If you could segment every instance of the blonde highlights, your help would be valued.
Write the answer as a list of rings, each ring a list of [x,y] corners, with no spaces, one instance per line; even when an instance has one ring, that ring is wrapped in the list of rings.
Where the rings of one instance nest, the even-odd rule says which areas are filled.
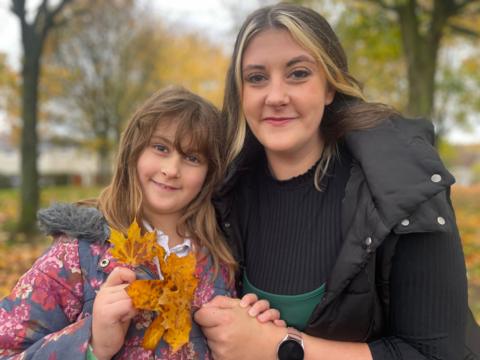
[[[196,245],[207,248],[212,257],[215,275],[220,268],[220,263],[226,266],[231,282],[236,268],[236,263],[222,235],[217,223],[214,209],[211,199],[214,191],[223,179],[225,167],[224,154],[226,132],[217,109],[210,103],[182,87],[170,87],[152,95],[133,115],[122,134],[113,177],[111,182],[99,196],[98,206],[111,226],[125,234],[135,217],[141,225],[143,221],[142,206],[142,193],[137,174],[137,163],[141,154],[150,143],[153,134],[160,123],[173,120],[177,125],[174,144],[178,152],[185,153],[193,149],[201,154],[206,159],[208,166],[206,178],[201,190],[184,211],[177,225],[178,235],[192,239]]]

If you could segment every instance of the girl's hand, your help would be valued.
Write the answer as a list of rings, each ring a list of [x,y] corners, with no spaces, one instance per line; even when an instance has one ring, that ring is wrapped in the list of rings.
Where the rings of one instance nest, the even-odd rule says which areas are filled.
[[[272,322],[276,325],[282,327],[286,327],[285,321],[280,319],[280,312],[276,309],[270,308],[270,303],[266,300],[259,300],[256,294],[252,293],[248,293],[243,296],[240,302],[240,307],[247,308],[251,306],[249,310],[248,309],[248,314],[253,317],[256,317],[259,322],[264,323],[268,322]]]
[[[93,306],[92,332],[91,343],[94,354],[98,360],[110,359],[120,350],[123,345],[126,334],[132,318],[138,313],[134,308],[131,299],[125,291],[125,287],[136,279],[136,275],[132,270],[125,268],[118,267],[114,269],[100,289],[96,296]]]

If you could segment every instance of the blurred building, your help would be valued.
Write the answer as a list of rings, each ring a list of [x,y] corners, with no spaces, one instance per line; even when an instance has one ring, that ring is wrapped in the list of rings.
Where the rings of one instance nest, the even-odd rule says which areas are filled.
[[[70,147],[50,145],[43,145],[39,151],[38,166],[41,186],[56,185],[66,185],[70,184],[88,186],[92,185],[95,183],[98,164],[97,157],[94,152],[77,147]],[[9,146],[5,141],[0,142],[0,187],[17,187],[20,183],[20,151],[15,147]]]

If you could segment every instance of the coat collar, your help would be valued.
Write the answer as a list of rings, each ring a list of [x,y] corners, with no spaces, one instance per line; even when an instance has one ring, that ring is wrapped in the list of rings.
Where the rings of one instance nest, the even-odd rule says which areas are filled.
[[[447,171],[433,145],[433,124],[426,120],[412,120],[400,118],[393,118],[372,129],[352,131],[346,137],[345,142],[362,169],[379,215],[386,227],[390,229],[414,212],[422,203],[443,191],[455,182],[454,177]]]

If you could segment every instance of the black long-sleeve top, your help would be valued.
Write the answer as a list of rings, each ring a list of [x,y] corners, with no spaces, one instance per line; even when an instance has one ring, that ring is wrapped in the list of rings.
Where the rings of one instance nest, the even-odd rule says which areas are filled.
[[[293,295],[307,292],[317,288],[325,282],[334,264],[342,243],[341,232],[341,217],[342,201],[349,176],[351,157],[346,149],[342,148],[339,157],[332,162],[322,183],[322,192],[314,187],[315,166],[302,175],[286,181],[279,181],[270,176],[265,157],[253,173],[255,177],[256,197],[249,200],[248,208],[241,208],[241,226],[245,252],[246,270],[250,282],[258,288],[272,293]],[[464,319],[466,299],[465,269],[462,250],[458,234],[446,233],[403,234],[397,244],[390,277],[391,306],[390,311],[390,333],[381,339],[368,344],[374,360],[387,359],[461,359],[463,353]]]

